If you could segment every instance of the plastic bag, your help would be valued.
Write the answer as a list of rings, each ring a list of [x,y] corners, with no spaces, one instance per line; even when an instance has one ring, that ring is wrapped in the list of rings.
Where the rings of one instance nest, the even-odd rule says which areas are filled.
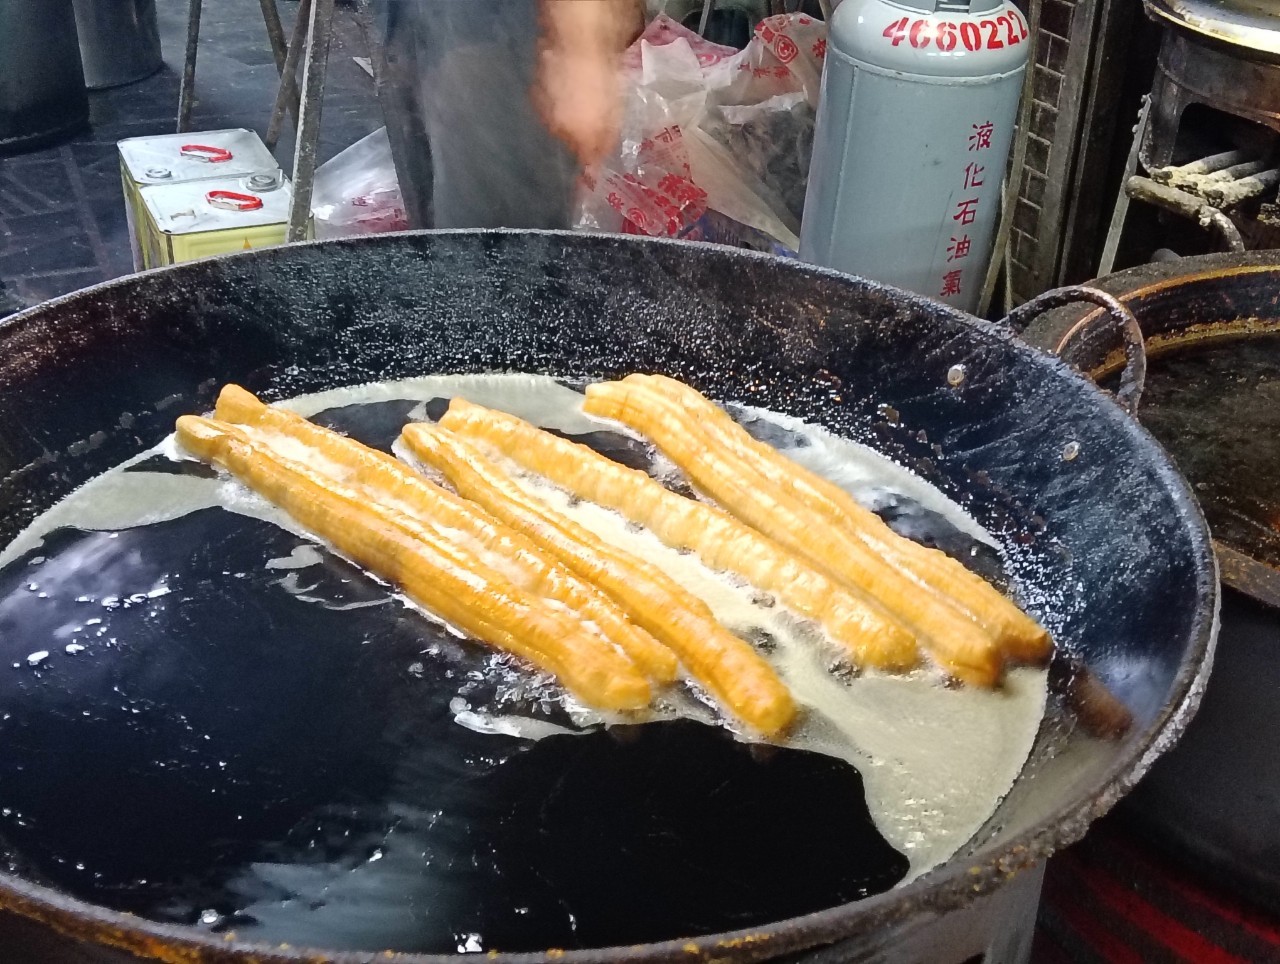
[[[380,129],[356,142],[316,169],[312,202],[315,238],[320,239],[403,230],[409,227],[393,162],[386,128]]]
[[[710,43],[661,14],[628,51],[623,62],[627,93],[619,150],[599,171],[583,176],[576,223],[581,228],[706,239],[787,254],[796,252],[826,40],[826,25],[802,14],[774,16],[760,22],[748,47],[740,51]]]

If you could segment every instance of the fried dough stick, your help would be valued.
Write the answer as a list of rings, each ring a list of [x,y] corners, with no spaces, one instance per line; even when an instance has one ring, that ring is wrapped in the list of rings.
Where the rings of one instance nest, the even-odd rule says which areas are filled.
[[[744,463],[759,472],[775,488],[789,493],[815,515],[815,524],[838,525],[923,585],[954,600],[992,634],[1007,655],[1019,661],[1041,662],[1049,656],[1052,645],[1046,630],[986,581],[943,552],[898,535],[876,515],[835,484],[797,464],[771,446],[752,437],[726,411],[689,386],[663,375],[630,375],[622,381],[642,384],[682,405],[697,420],[702,430]]]
[[[627,468],[583,446],[554,436],[508,414],[455,399],[439,424],[461,436],[490,446],[527,469],[538,472],[579,497],[616,510],[631,521],[644,526],[671,548],[693,550],[709,568],[737,572],[758,588],[775,594],[786,606],[816,622],[860,665],[894,670],[910,668],[919,662],[919,653],[912,632],[877,607],[852,594],[769,539],[715,507],[674,494],[642,471]]]
[[[966,683],[994,687],[1003,671],[1003,656],[991,635],[950,602],[926,592],[859,541],[825,524],[815,525],[790,494],[771,490],[763,476],[733,460],[699,431],[697,422],[681,407],[653,391],[634,384],[616,382],[588,385],[584,412],[618,421],[649,437],[701,489],[739,519],[772,538],[853,591],[863,593],[915,629],[920,643],[946,672]]]
[[[631,618],[677,654],[689,670],[731,714],[768,736],[783,731],[796,715],[792,695],[770,665],[745,642],[718,623],[705,603],[650,564],[606,543],[589,530],[525,493],[491,460],[463,438],[447,430],[423,423],[411,423],[404,428],[400,439],[414,456],[441,472],[461,495],[479,504],[503,523],[529,537],[584,579],[589,579],[621,605]]]
[[[610,710],[636,710],[648,704],[652,693],[648,681],[626,656],[591,633],[581,622],[507,582],[495,571],[479,563],[458,564],[465,553],[447,553],[432,542],[410,536],[405,528],[412,525],[393,511],[371,505],[363,496],[322,476],[305,465],[281,457],[234,426],[185,415],[177,423],[178,441],[196,456],[223,467],[358,564],[403,588],[410,597],[479,640],[520,656],[554,673],[571,692],[592,706]]]
[[[598,626],[602,635],[617,645],[653,680],[670,684],[678,675],[677,655],[627,618],[625,612],[597,587],[575,574],[530,540],[499,522],[474,504],[433,483],[387,455],[287,411],[266,406],[252,394],[235,385],[226,385],[219,396],[215,417],[262,431],[266,445],[275,448],[279,438],[291,439],[322,456],[316,470],[338,482],[357,489],[375,503],[394,508],[452,542],[461,539],[476,551],[478,558],[523,589],[564,604]]]

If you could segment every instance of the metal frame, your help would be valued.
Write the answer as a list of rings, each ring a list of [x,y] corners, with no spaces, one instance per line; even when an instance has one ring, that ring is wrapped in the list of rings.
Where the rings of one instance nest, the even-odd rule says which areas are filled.
[[[292,174],[293,190],[287,241],[291,242],[305,239],[309,222],[324,91],[336,0],[300,0],[291,35],[286,43],[282,23],[274,0],[259,0],[265,27],[280,81],[265,141],[269,150],[274,151],[278,143],[286,112],[294,118],[297,134]],[[179,96],[177,132],[190,130],[203,0],[189,0],[186,46]],[[300,92],[296,77],[299,60],[304,64]]]

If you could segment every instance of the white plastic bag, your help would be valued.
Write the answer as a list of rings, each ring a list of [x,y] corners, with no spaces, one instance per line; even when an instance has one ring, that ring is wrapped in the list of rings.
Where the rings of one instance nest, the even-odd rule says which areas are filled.
[[[657,17],[625,55],[626,105],[619,150],[600,171],[584,177],[576,222],[579,227],[720,241],[784,253],[795,253],[798,237],[825,46],[826,25],[806,15],[791,14],[761,20],[748,47],[742,51],[709,43],[664,15]]]
[[[380,129],[356,142],[316,169],[312,201],[315,237],[319,239],[402,230],[409,228],[393,162],[386,128]]]

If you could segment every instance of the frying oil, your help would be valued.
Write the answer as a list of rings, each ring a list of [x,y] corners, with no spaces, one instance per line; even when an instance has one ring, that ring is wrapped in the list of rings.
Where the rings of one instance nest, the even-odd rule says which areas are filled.
[[[517,474],[523,488],[605,539],[653,563],[708,604],[719,621],[746,638],[766,639],[767,655],[807,711],[789,743],[846,759],[862,773],[874,819],[888,841],[911,859],[910,879],[945,861],[981,827],[1012,784],[1028,756],[1046,704],[1047,672],[1026,667],[1009,673],[1001,692],[942,687],[936,674],[925,669],[906,675],[841,673],[839,652],[819,631],[733,577],[710,570],[692,554],[669,549],[656,536],[628,525],[622,515]],[[980,546],[993,547],[996,542],[965,511],[928,483],[870,449],[793,418],[756,409],[740,409],[736,414],[798,463],[840,485],[872,507],[889,493],[916,505]],[[491,375],[420,379],[332,391],[293,399],[285,405],[304,416],[335,407],[382,399],[462,397],[572,436],[587,436],[605,430],[626,435],[622,427],[582,414],[580,393],[549,378]],[[650,473],[669,480],[678,474],[661,456],[648,452]],[[701,716],[688,701],[676,701],[671,711]]]
[[[217,532],[243,530],[245,548],[227,570],[187,593],[175,572],[176,596],[149,596],[171,584],[149,573],[138,590],[156,621],[184,620],[212,593],[249,635],[271,633],[284,615],[253,623],[262,585],[289,602],[279,614],[319,616],[354,635],[342,658],[365,668],[329,669],[347,689],[333,700],[337,718],[366,673],[396,692],[405,685],[423,688],[419,723],[396,737],[391,816],[334,825],[331,803],[290,829],[257,833],[282,842],[234,862],[238,870],[160,898],[143,888],[87,888],[83,896],[139,913],[268,939],[367,950],[510,950],[651,940],[761,923],[872,893],[925,872],[953,855],[987,821],[1029,754],[1047,699],[1044,671],[1018,668],[997,692],[943,685],[933,670],[897,675],[853,671],[816,627],[733,575],[709,570],[691,553],[675,551],[610,510],[572,498],[541,479],[515,473],[521,487],[609,541],[649,560],[705,601],[722,623],[752,643],[775,665],[803,708],[800,722],[779,748],[750,743],[689,682],[660,696],[644,727],[601,717],[513,659],[460,641],[457,633],[316,546],[287,516],[237,483],[188,459],[170,440],[92,481],[41,517],[0,554],[0,575],[46,567],[72,531],[78,559],[109,558],[134,536],[164,533],[164,549],[130,550],[134,562],[204,541],[233,557]],[[387,449],[406,418],[438,417],[452,396],[498,408],[579,440],[683,490],[679,472],[636,437],[581,413],[579,392],[550,378],[518,374],[426,378],[348,388],[292,399],[285,406]],[[868,449],[773,412],[741,409],[734,412],[751,431],[876,509],[891,504],[900,518],[961,555],[999,564],[993,539],[941,492]],[[113,657],[83,619],[64,650],[35,638],[12,661],[27,699],[78,661]],[[670,907],[639,913],[627,890],[653,892],[643,862],[655,876],[701,881],[697,894],[671,893]],[[233,795],[253,782],[232,760],[212,759],[209,793]],[[80,878],[55,869],[85,863],[64,850],[33,869],[76,893]],[[760,837],[757,804],[788,827]],[[547,853],[522,853],[531,836],[563,841]],[[296,667],[308,680],[324,662],[319,647]],[[280,855],[299,833],[307,840],[305,861]],[[573,881],[618,876],[617,894]],[[784,863],[794,864],[797,878],[781,888],[771,882]],[[550,803],[531,814],[522,800],[566,800],[560,818]],[[354,846],[369,851],[359,860],[324,856]],[[580,842],[599,816],[602,845]],[[230,828],[242,826],[251,804],[225,816]],[[602,909],[611,900],[632,905],[619,919]],[[538,881],[513,868],[531,862],[544,869]],[[344,727],[373,726],[373,706]],[[707,807],[707,826],[692,833],[687,822]],[[460,910],[489,892],[494,906]],[[541,821],[557,819],[567,828],[561,839]],[[369,730],[379,747],[388,740],[386,726]],[[137,717],[149,706],[143,699],[123,710]],[[659,841],[677,838],[679,851],[666,852]],[[697,838],[716,848],[696,858]],[[0,628],[5,628],[7,600],[0,600]],[[766,767],[749,762],[781,753]],[[850,856],[823,861],[842,846]],[[826,829],[820,843],[802,834]],[[732,863],[754,852],[757,863]]]

